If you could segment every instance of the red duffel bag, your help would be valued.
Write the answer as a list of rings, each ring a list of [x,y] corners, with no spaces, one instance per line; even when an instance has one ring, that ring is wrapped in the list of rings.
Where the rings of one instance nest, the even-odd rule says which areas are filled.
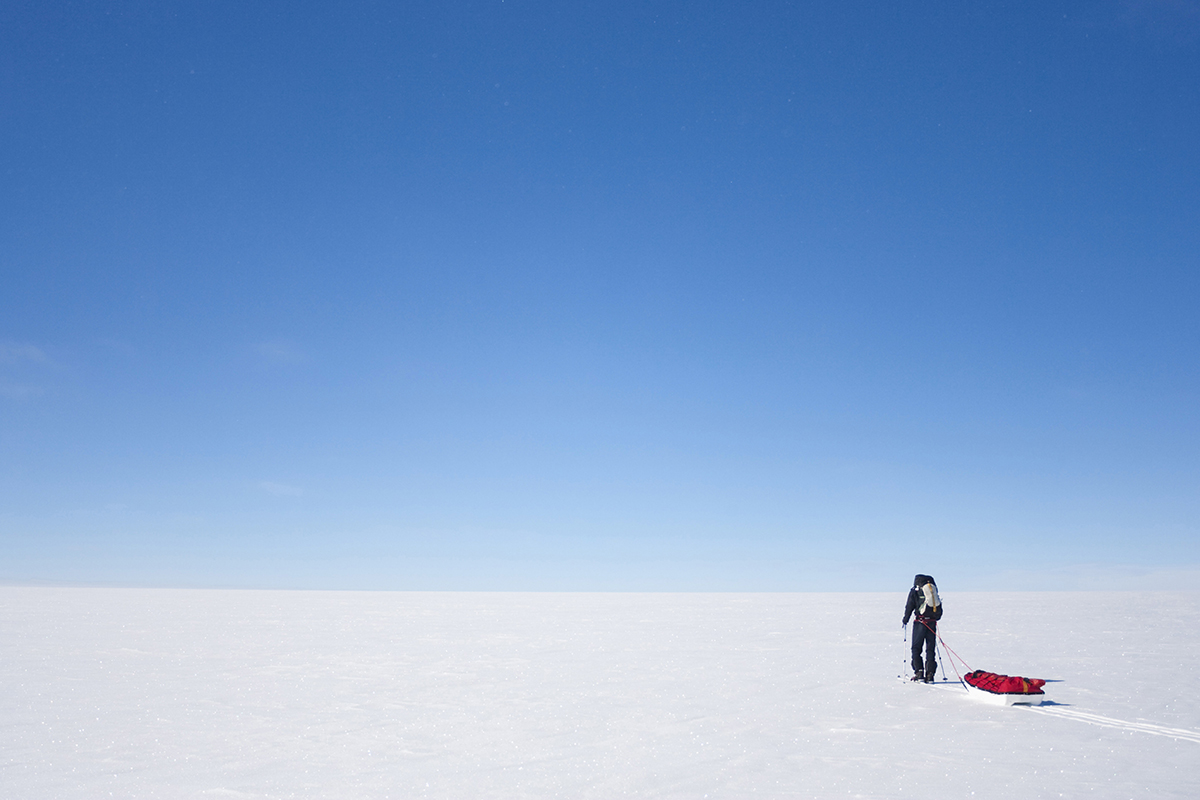
[[[1041,687],[1045,685],[1046,680],[1003,675],[982,670],[977,670],[964,675],[964,680],[970,685],[982,690],[997,694],[1044,694]]]

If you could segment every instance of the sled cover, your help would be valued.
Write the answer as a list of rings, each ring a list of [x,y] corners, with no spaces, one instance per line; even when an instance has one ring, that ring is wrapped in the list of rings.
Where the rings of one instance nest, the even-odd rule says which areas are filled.
[[[976,670],[965,675],[964,680],[975,688],[995,694],[1044,694],[1041,687],[1045,685],[1046,680],[1004,675],[980,670]]]

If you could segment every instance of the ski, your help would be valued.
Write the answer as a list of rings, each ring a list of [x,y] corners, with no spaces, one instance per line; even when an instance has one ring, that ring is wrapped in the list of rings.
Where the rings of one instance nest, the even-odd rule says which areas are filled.
[[[926,684],[923,680],[913,680],[911,675],[899,674],[895,679],[904,684],[910,684],[925,685],[933,687],[941,687],[962,688],[962,682],[956,678],[945,676],[940,676],[931,682]]]

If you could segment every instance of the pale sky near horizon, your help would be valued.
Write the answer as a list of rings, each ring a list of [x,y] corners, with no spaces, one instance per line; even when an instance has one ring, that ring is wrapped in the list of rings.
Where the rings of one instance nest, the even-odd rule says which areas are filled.
[[[904,590],[916,571],[953,588],[1196,587],[1200,558],[1200,4],[1194,0],[941,4],[752,2],[488,2],[12,3],[0,16],[0,581],[384,589]]]

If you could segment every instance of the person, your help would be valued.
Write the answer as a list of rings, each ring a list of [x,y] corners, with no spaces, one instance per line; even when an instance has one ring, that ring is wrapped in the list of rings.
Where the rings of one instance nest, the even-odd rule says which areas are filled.
[[[907,600],[902,624],[906,627],[911,617],[915,614],[915,621],[912,639],[912,665],[914,672],[913,681],[933,682],[937,667],[935,659],[937,621],[942,618],[943,608],[934,579],[929,575],[917,574]]]

